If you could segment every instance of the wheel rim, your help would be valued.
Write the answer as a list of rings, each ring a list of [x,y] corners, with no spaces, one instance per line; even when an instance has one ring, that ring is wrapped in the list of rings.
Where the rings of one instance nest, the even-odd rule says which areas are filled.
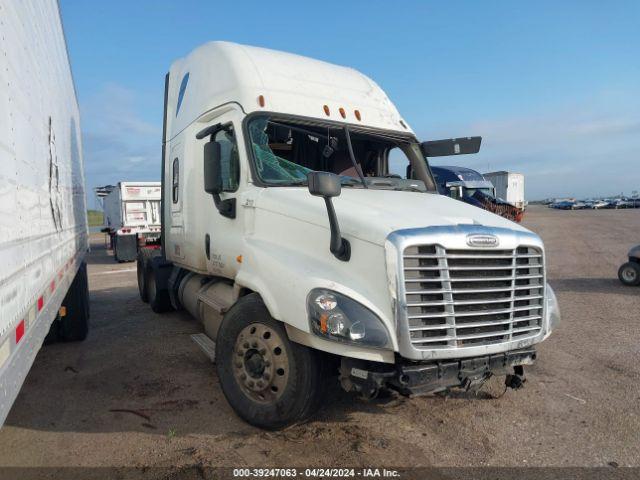
[[[632,268],[627,267],[623,269],[622,274],[623,279],[628,282],[634,282],[637,278],[637,272]]]
[[[275,330],[261,323],[254,323],[244,328],[237,337],[233,354],[233,369],[234,377],[244,393],[254,401],[262,403],[272,403],[282,395],[286,386],[289,374],[289,363],[284,341]]]

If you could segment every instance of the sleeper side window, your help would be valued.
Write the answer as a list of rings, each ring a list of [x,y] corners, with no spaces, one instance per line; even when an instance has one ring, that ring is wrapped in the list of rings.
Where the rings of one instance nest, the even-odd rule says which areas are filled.
[[[180,110],[184,97],[189,79],[189,73],[186,73],[183,78],[180,86],[176,108],[176,116],[177,116]]]
[[[223,130],[218,131],[213,139],[220,144],[220,156],[223,187],[223,191],[228,192],[233,192],[238,189],[239,179],[239,159],[237,143],[233,126],[229,125]]]
[[[172,171],[172,200],[174,204],[178,202],[179,196],[179,161],[176,157],[173,162]]]

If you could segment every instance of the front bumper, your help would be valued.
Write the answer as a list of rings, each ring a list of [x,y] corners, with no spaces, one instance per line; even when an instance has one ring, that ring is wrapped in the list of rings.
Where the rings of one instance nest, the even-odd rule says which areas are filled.
[[[347,358],[343,358],[341,369],[341,382],[346,391],[357,391],[368,397],[373,397],[382,388],[391,388],[405,395],[423,395],[457,387],[468,389],[481,384],[492,375],[514,374],[522,376],[522,365],[532,365],[536,359],[536,352],[533,347],[496,354],[468,358],[426,362],[410,362],[399,358],[395,365],[383,364]]]

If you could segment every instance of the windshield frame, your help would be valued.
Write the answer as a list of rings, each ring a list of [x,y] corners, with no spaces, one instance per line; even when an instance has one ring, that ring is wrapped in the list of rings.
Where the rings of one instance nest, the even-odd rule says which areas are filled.
[[[408,144],[416,144],[419,148],[419,143],[415,135],[411,133],[365,126],[346,122],[341,122],[327,119],[327,120],[279,112],[265,111],[255,111],[246,115],[242,122],[243,139],[248,158],[247,157],[252,178],[252,183],[260,187],[296,187],[305,186],[305,184],[280,184],[265,182],[260,176],[257,171],[255,154],[252,143],[251,135],[249,131],[249,123],[254,119],[258,117],[264,117],[274,121],[297,123],[305,124],[315,126],[336,128],[343,129],[347,127],[350,133],[361,133],[395,138],[400,142],[404,142]],[[435,180],[431,171],[428,160],[424,155],[420,155],[425,162],[426,172],[431,178],[433,189],[425,184],[426,189],[426,193],[438,193],[436,186]]]

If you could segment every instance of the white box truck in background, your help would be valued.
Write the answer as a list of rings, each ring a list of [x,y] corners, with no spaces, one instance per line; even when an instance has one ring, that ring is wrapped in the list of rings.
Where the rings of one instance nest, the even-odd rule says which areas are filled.
[[[204,324],[196,343],[214,357],[221,389],[232,407],[244,420],[264,428],[279,428],[307,417],[323,403],[327,377],[334,373],[344,389],[370,398],[387,387],[404,394],[424,394],[456,387],[475,389],[493,374],[505,374],[507,387],[521,387],[524,366],[536,361],[535,345],[547,338],[560,319],[554,293],[547,283],[542,239],[520,225],[486,211],[438,194],[426,157],[477,152],[478,138],[420,142],[379,85],[355,70],[291,54],[225,42],[211,42],[173,63],[166,77],[162,158],[162,249],[140,249],[137,266],[140,297],[156,312],[184,308]],[[388,174],[391,151],[402,156],[408,179]]]
[[[84,259],[88,246],[88,233],[78,106],[57,1],[53,0],[0,0],[0,151],[0,296],[0,424],[4,421],[47,334],[61,340],[83,340],[87,335],[89,310],[86,266]]]
[[[117,186],[112,187],[107,195],[103,197],[104,223],[106,232],[110,235],[115,259],[120,262],[136,260],[138,245],[150,245],[159,241],[161,229],[160,203],[161,199],[161,182],[119,182]],[[102,187],[103,191],[109,187]]]
[[[510,204],[515,206],[523,211],[526,205],[525,197],[524,174],[502,171],[495,171],[497,172],[484,173],[483,176],[493,184],[496,190],[496,197],[505,201]]]

